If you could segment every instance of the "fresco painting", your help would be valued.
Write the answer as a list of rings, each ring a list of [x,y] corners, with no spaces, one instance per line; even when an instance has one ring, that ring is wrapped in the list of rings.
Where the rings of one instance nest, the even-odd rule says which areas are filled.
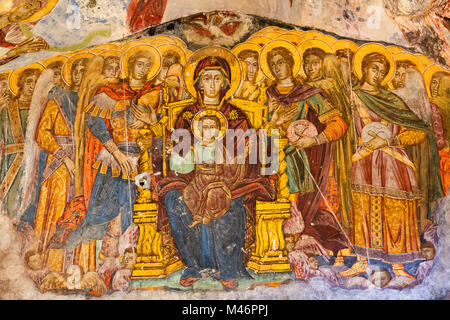
[[[297,286],[318,286],[347,299],[353,292],[404,293],[403,298],[448,299],[448,278],[437,273],[449,264],[446,197],[450,183],[450,89],[448,1],[384,1],[384,20],[399,28],[394,31],[399,41],[380,41],[379,30],[365,36],[351,30],[367,24],[368,18],[355,19],[365,7],[357,1],[337,1],[333,12],[325,3],[316,14],[326,26],[327,13],[344,12],[337,22],[346,24],[345,36],[336,27],[327,30],[303,24],[292,12],[275,20],[271,13],[250,12],[237,1],[213,11],[204,9],[202,1],[194,1],[195,13],[186,15],[176,13],[186,4],[176,0],[132,1],[117,7],[126,33],[120,38],[107,21],[88,28],[72,40],[56,43],[38,29],[40,22],[65,5],[64,1],[2,1],[0,8],[0,31],[2,51],[0,80],[0,260],[0,297],[7,299],[38,299],[46,297],[114,298],[163,292],[187,296],[202,292],[265,296],[280,297]],[[437,276],[443,280],[435,297],[421,296],[420,290],[432,285]],[[281,1],[286,8],[314,8],[311,1]],[[90,0],[82,10],[99,7],[96,0]],[[166,15],[178,15],[176,20],[164,21]],[[280,6],[269,1],[263,6]]]

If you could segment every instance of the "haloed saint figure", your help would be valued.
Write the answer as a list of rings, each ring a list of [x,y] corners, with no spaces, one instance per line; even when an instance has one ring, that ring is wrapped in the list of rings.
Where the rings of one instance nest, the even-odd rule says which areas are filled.
[[[170,226],[177,250],[187,268],[182,273],[180,281],[181,286],[191,286],[202,277],[201,273],[209,269],[214,279],[219,280],[225,289],[237,288],[239,278],[249,277],[244,264],[247,237],[254,237],[252,233],[246,234],[247,213],[254,222],[254,210],[246,211],[244,206],[255,200],[273,200],[275,196],[275,189],[265,177],[260,176],[245,163],[241,164],[216,161],[222,153],[218,150],[225,146],[224,129],[241,130],[244,134],[251,126],[244,112],[230,103],[228,99],[236,88],[240,78],[238,61],[227,49],[205,48],[190,57],[194,70],[184,71],[189,92],[197,97],[196,102],[182,110],[173,128],[187,130],[194,144],[187,155],[172,154],[169,177],[160,182],[160,201],[165,202],[165,209],[158,218],[161,223],[161,230],[166,225]],[[245,137],[238,134],[232,149],[223,151],[225,153],[233,152],[246,143]],[[255,193],[255,197],[250,196]]]

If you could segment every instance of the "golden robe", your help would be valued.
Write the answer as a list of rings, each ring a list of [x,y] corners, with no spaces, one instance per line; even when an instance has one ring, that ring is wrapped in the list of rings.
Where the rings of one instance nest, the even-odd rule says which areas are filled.
[[[55,272],[62,272],[64,261],[64,249],[48,249],[49,243],[56,230],[56,224],[58,220],[63,214],[69,196],[70,176],[68,169],[62,162],[61,165],[46,178],[41,181],[39,198],[36,213],[34,228],[35,233],[38,238],[38,250],[43,256],[43,262],[46,267]],[[47,152],[46,170],[55,158],[57,152],[64,149],[68,154],[73,155],[73,142],[71,142],[72,134],[66,123],[59,106],[54,100],[49,100],[41,118],[36,133],[36,141],[40,148]],[[95,271],[95,249],[93,255],[91,246],[95,246],[95,242],[76,249],[74,260],[75,263],[80,265],[86,271]],[[84,256],[80,257],[81,252]]]

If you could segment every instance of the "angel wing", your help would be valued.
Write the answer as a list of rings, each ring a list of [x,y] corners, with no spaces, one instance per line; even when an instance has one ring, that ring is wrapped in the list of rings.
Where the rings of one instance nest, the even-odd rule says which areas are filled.
[[[339,88],[345,88],[346,92],[347,92],[349,85],[345,80],[343,70],[342,72],[342,67],[335,55],[331,54],[326,54],[323,60],[323,72],[326,77],[331,78],[336,82]]]
[[[84,107],[89,103],[91,98],[100,87],[116,80],[110,78],[106,78],[102,73],[104,64],[104,58],[101,56],[95,56],[89,63],[86,71],[83,77],[78,94],[77,108],[76,113],[74,130],[75,142],[75,196],[80,196],[84,194],[83,185],[83,169],[84,159],[85,137],[86,128]]]
[[[425,240],[431,242],[435,247],[437,250],[438,242],[438,236],[437,231],[438,233],[438,228],[436,224],[432,223],[431,223],[425,228],[423,236]]]
[[[93,295],[100,296],[106,293],[107,289],[105,284],[104,282],[96,272],[88,272],[82,277],[81,284],[81,289],[90,289]]]
[[[22,31],[20,27],[17,23],[13,23],[6,27],[4,31],[6,32],[5,40],[10,43],[19,44],[26,40],[27,38]],[[23,23],[30,29],[33,29],[31,28],[35,26],[38,21],[34,22]]]
[[[23,165],[24,167],[24,174],[20,183],[20,188],[22,191],[22,199],[21,206],[19,210],[19,218],[29,206],[33,200],[36,187],[39,182],[37,180],[39,160],[39,151],[40,149],[35,140],[35,136],[36,130],[43,112],[48,102],[48,95],[50,91],[55,85],[53,79],[54,71],[50,69],[45,69],[41,74],[36,83],[30,106],[27,122],[27,127],[25,136],[24,155]]]
[[[48,274],[42,281],[40,288],[40,291],[43,292],[60,289],[67,289],[67,284],[66,280],[63,275],[60,274],[56,272],[51,272],[53,273]]]
[[[295,244],[294,249],[294,250],[298,250],[306,254],[308,253],[310,254],[314,254],[318,253],[322,256],[323,256],[326,261],[329,261],[329,256],[326,251],[324,247],[314,238],[310,236],[302,234]]]

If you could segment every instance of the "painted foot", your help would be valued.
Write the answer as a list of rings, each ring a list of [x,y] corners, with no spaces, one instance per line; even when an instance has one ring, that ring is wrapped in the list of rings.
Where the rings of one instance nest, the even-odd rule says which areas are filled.
[[[239,284],[237,280],[235,279],[231,279],[233,280],[222,280],[221,283],[223,287],[224,290],[233,290],[237,288]]]
[[[199,280],[199,278],[189,277],[185,278],[180,280],[180,285],[184,287],[188,287],[193,285],[193,284]]]
[[[339,272],[339,274],[343,277],[352,277],[362,273],[366,273],[366,271],[368,268],[368,266],[366,262],[357,261],[350,269],[343,271]]]
[[[401,269],[397,269],[393,267],[393,273],[397,276],[402,276],[407,277],[413,280],[416,280],[416,278],[407,272],[402,268]]]
[[[334,262],[333,267],[343,266],[345,265],[344,262],[344,257],[342,256],[338,256],[337,258],[336,256],[335,263]]]

